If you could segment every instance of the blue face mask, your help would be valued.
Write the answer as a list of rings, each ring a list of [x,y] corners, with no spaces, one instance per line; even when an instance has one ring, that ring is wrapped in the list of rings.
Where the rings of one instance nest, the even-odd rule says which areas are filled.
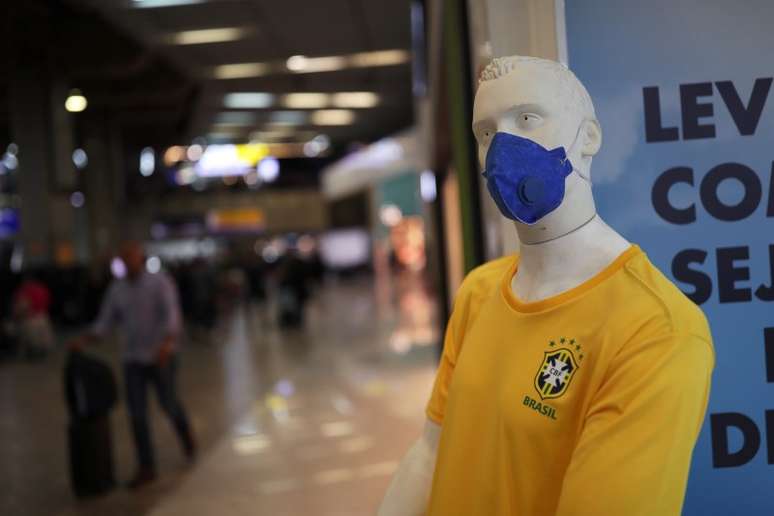
[[[484,175],[489,192],[503,215],[508,218],[529,225],[533,224],[560,206],[565,195],[565,178],[572,172],[573,168],[562,146],[550,151],[531,140],[508,133],[497,132],[493,138],[486,156]]]

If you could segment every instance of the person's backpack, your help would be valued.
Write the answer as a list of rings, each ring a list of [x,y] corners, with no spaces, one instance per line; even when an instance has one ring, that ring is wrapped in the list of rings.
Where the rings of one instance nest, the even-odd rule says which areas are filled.
[[[110,367],[103,361],[80,352],[71,352],[68,357],[64,374],[66,401],[72,419],[89,419],[105,415],[113,408],[117,399],[117,393],[115,377]]]

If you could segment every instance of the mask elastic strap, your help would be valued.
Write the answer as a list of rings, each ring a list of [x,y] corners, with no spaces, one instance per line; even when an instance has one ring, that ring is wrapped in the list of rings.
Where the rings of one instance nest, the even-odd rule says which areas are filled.
[[[562,161],[563,164],[569,160],[569,155],[571,154],[577,143],[582,129],[586,119],[584,119],[579,126],[576,132],[575,138],[565,154],[565,157]],[[571,161],[572,171],[576,173],[580,178],[589,183],[590,183],[590,178],[586,177],[578,171]]]

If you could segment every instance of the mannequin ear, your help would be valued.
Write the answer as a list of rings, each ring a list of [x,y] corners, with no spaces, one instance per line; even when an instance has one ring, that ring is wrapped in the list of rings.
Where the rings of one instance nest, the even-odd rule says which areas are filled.
[[[600,149],[602,141],[602,135],[601,128],[597,120],[586,120],[582,130],[583,146],[581,152],[582,156],[594,156]]]

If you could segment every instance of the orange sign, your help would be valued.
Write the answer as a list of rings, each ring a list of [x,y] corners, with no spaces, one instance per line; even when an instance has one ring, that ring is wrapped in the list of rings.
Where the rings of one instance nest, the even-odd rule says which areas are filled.
[[[207,220],[207,224],[211,229],[228,231],[237,230],[260,230],[264,229],[266,224],[264,211],[256,208],[236,208],[238,209],[218,210],[213,210],[208,213]]]

